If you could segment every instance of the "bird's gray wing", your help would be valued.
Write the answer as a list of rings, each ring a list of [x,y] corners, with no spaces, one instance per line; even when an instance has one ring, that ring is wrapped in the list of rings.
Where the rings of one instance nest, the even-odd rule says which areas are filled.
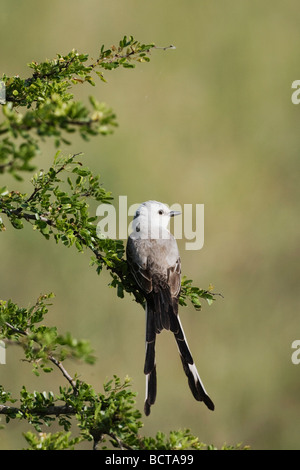
[[[147,250],[143,252],[139,242],[141,241],[135,239],[130,236],[127,241],[126,252],[127,261],[129,265],[131,271],[139,287],[145,295],[152,291],[152,283],[151,274],[147,266]]]

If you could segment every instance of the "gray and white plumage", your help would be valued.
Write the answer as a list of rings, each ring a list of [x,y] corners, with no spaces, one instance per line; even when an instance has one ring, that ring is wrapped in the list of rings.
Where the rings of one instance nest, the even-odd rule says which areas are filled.
[[[126,251],[128,264],[139,288],[145,296],[146,302],[146,346],[144,372],[146,376],[146,395],[144,409],[146,415],[150,415],[150,410],[156,399],[157,387],[155,353],[155,346],[156,336],[164,329],[173,332],[178,348],[184,371],[187,377],[190,388],[195,399],[199,401],[203,401],[210,410],[214,410],[214,404],[207,394],[199,375],[188,346],[178,313],[178,302],[181,285],[181,262],[176,240],[167,228],[171,217],[180,213],[172,211],[165,205],[156,201],[148,201],[140,205],[136,213],[132,224],[133,230],[128,239]]]

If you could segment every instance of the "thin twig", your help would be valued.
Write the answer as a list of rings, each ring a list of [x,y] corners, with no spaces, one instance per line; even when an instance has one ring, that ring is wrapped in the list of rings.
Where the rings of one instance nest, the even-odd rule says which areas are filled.
[[[112,432],[108,434],[108,435],[115,440],[118,444],[121,450],[127,449],[128,450],[132,450],[134,449],[120,439],[113,433]]]
[[[7,322],[5,322],[5,325],[12,329],[15,333],[18,333],[25,336],[28,336],[27,332],[18,328],[14,327],[14,326]]]
[[[68,381],[72,387],[75,393],[76,391],[77,393],[76,381],[73,380],[60,361],[59,361],[54,357],[52,355],[48,355],[48,359],[55,365],[59,368],[63,375]]]
[[[50,354],[49,353],[48,358],[55,366],[57,366],[62,373],[64,377],[65,377],[72,387],[75,393],[77,392],[76,380],[75,382],[70,375],[66,370],[60,361]],[[29,337],[27,336],[29,336],[27,332],[18,328],[14,327],[14,326],[7,322],[4,323],[15,332],[23,336]]]
[[[156,49],[166,50],[171,49],[176,49],[176,46],[172,45],[170,45],[168,46],[162,47],[156,46],[153,47]]]

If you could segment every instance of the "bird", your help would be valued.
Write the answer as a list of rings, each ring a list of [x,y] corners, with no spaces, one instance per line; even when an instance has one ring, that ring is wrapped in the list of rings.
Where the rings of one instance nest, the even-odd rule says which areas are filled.
[[[126,257],[129,269],[133,276],[138,288],[145,298],[146,324],[146,339],[144,373],[146,377],[146,393],[144,405],[144,412],[147,417],[156,400],[157,390],[157,382],[155,349],[156,337],[163,329],[170,330],[174,335],[185,374],[186,374],[191,392],[196,400],[204,402],[209,410],[214,410],[215,406],[205,389],[198,372],[189,348],[178,313],[179,298],[181,287],[181,260],[176,240],[168,229],[169,222],[171,218],[180,214],[180,212],[170,210],[167,205],[157,201],[150,200],[142,203],[136,211],[132,223],[132,232],[128,237],[126,249]]]

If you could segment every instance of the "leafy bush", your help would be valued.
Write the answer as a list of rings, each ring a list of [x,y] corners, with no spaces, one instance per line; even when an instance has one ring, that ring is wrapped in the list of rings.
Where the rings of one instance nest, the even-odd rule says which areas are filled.
[[[139,304],[143,305],[144,301],[126,265],[123,241],[97,237],[95,218],[89,212],[89,201],[95,200],[101,203],[111,203],[112,194],[104,189],[99,177],[82,164],[82,154],[64,155],[57,149],[51,168],[38,171],[34,164],[34,159],[40,151],[40,145],[43,140],[54,137],[55,147],[70,143],[70,135],[77,131],[84,139],[112,133],[117,125],[116,116],[111,108],[91,97],[88,107],[73,98],[72,87],[87,83],[95,87],[95,78],[105,82],[104,72],[122,67],[133,68],[137,62],[149,62],[151,51],[156,48],[154,44],[145,45],[126,35],[117,45],[107,49],[102,45],[97,60],[90,61],[88,54],[81,54],[74,50],[65,56],[57,55],[55,59],[40,63],[32,62],[28,65],[32,73],[28,78],[2,76],[6,89],[6,103],[2,105],[3,119],[0,125],[0,174],[10,173],[19,182],[27,172],[34,173],[31,179],[32,189],[30,195],[5,187],[0,187],[0,211],[4,216],[4,221],[0,216],[0,231],[4,232],[9,221],[15,229],[21,230],[28,223],[46,239],[54,238],[56,242],[77,250],[90,252],[91,262],[99,275],[104,268],[111,272],[111,285],[117,288],[118,297],[123,297],[125,292],[132,295]],[[17,397],[0,385],[0,414],[5,415],[7,423],[14,419],[25,420],[32,425],[37,433],[27,432],[24,436],[30,449],[62,449],[73,448],[82,441],[93,441],[94,448],[105,448],[107,439],[117,449],[202,449],[207,447],[187,430],[172,432],[167,436],[159,432],[155,437],[141,437],[138,432],[142,426],[140,412],[134,408],[136,395],[130,390],[130,378],[125,378],[123,382],[116,376],[104,385],[103,392],[97,392],[89,385],[75,376],[71,378],[63,362],[68,358],[76,358],[91,364],[96,359],[90,346],[86,341],[74,339],[71,334],[61,335],[55,327],[46,327],[43,322],[54,294],[47,294],[39,297],[31,308],[20,307],[10,300],[0,300],[0,337],[7,345],[16,344],[23,348],[24,358],[32,363],[34,374],[50,373],[58,369],[68,385],[60,387],[60,393],[29,391],[24,385]],[[184,306],[189,299],[197,310],[201,307],[201,298],[211,302],[215,296],[210,289],[205,290],[192,286],[192,281],[183,277],[180,303]],[[55,421],[63,430],[53,434],[45,434],[42,429],[43,425],[50,426]],[[75,423],[80,429],[79,436],[72,438],[71,431]]]

